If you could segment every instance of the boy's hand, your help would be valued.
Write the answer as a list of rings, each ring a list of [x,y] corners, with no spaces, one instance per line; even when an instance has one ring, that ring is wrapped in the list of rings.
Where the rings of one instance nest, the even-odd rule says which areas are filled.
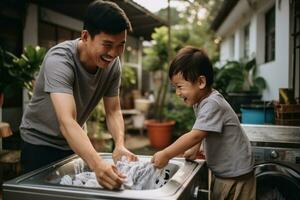
[[[185,151],[183,156],[188,159],[193,160],[195,160],[197,157],[197,155],[200,149],[200,145],[202,144],[198,143],[200,144],[197,144],[191,148],[189,150]]]
[[[165,151],[160,151],[156,153],[155,153],[152,158],[151,161],[155,167],[160,168],[158,169],[165,167],[168,163],[170,159],[166,153]]]

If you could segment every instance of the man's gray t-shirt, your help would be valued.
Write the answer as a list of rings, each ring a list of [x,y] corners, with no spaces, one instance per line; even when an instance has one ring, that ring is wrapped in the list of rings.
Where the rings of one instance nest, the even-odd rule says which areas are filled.
[[[59,124],[56,115],[52,102],[50,98],[50,93],[65,93],[73,95],[76,103],[76,119],[80,126],[83,126],[89,115],[103,96],[111,97],[119,95],[119,90],[121,74],[120,60],[117,57],[107,68],[99,68],[95,74],[91,74],[84,69],[79,60],[79,56],[77,49],[79,39],[67,41],[55,46],[48,51],[43,62],[40,72],[35,85],[34,94],[24,113],[20,128],[22,140],[32,144],[49,146],[65,150],[70,149],[59,128]]]
[[[192,129],[202,130],[208,132],[207,136],[203,141],[203,148],[208,166],[216,176],[225,178],[228,177],[236,177],[251,172],[253,169],[253,159],[250,142],[240,124],[238,117],[228,103],[218,91],[214,90],[209,96],[201,101],[199,105],[194,105],[194,111],[196,116],[196,120]]]

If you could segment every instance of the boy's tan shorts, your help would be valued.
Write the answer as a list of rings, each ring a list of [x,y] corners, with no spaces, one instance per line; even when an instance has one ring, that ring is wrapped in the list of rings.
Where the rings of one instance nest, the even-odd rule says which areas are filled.
[[[211,187],[212,190],[211,195],[211,200],[255,200],[256,198],[256,181],[254,172],[249,172],[251,173],[234,178],[220,178],[213,176]]]

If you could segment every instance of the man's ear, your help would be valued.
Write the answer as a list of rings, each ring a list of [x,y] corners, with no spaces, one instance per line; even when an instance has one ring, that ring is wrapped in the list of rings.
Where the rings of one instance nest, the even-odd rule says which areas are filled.
[[[87,41],[89,34],[87,30],[82,30],[81,33],[81,39],[83,42],[87,42]]]
[[[204,89],[206,86],[206,77],[204,76],[200,76],[199,75],[198,80],[199,89]]]

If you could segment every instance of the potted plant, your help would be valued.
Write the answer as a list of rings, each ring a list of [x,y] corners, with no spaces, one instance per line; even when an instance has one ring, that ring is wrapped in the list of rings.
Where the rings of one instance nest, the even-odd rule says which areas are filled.
[[[105,121],[105,112],[104,108],[103,101],[101,100],[91,113],[88,119],[86,124],[87,126],[87,132],[90,140],[96,150],[100,152],[111,152],[112,150],[113,145],[112,136],[108,133],[107,132]]]
[[[32,95],[33,87],[33,81],[35,78],[36,74],[39,70],[45,55],[46,49],[38,46],[34,47],[29,45],[25,47],[23,53],[19,58],[12,53],[4,50],[0,47],[0,88],[0,93],[8,93],[16,87],[26,88],[30,97]]]
[[[121,99],[121,105],[122,109],[128,109],[133,108],[133,99],[132,94],[131,92],[134,88],[137,82],[137,76],[136,71],[132,67],[127,64],[124,64],[122,68],[121,83],[120,93]]]
[[[228,61],[220,68],[214,68],[215,76],[214,84],[214,88],[220,91],[229,102],[235,111],[236,113],[240,113],[240,104],[250,104],[253,100],[257,100],[261,99],[262,92],[266,87],[266,82],[264,78],[260,76],[257,76],[257,67],[255,58],[248,61],[240,60],[242,61]]]
[[[149,113],[149,119],[144,121],[147,128],[148,132],[149,139],[152,146],[159,149],[164,148],[171,143],[172,128],[176,121],[167,119],[165,114],[166,102],[167,97],[168,99],[169,84],[168,75],[167,73],[169,56],[168,53],[168,31],[167,27],[160,27],[155,30],[155,33],[152,34],[153,44],[149,47],[144,49],[145,57],[143,61],[143,67],[147,70],[151,72],[154,78],[154,91],[155,101],[153,107]]]

